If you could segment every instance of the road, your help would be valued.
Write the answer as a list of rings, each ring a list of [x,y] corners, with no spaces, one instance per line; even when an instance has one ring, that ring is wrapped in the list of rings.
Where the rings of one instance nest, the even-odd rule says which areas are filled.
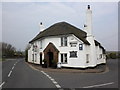
[[[49,72],[39,71],[32,69],[29,65],[25,63],[24,59],[15,59],[11,60],[8,60],[3,62],[2,65],[2,81],[0,85],[0,87],[5,88],[118,88],[118,60],[108,60],[107,64],[108,64],[110,70],[108,72],[102,73],[67,73],[53,72]]]
[[[54,84],[52,83],[51,82],[45,75],[38,71],[36,71],[32,69],[27,65],[23,59],[19,59],[15,60],[7,61],[3,62],[2,68],[3,67],[2,75],[3,77],[2,76],[3,80],[1,81],[5,82],[5,85],[4,83],[3,88],[55,88]],[[10,72],[12,70],[12,73],[10,74]],[[13,71],[12,68],[14,66],[14,67]],[[9,73],[10,75],[9,77],[8,78]],[[15,64],[15,67],[14,65]]]

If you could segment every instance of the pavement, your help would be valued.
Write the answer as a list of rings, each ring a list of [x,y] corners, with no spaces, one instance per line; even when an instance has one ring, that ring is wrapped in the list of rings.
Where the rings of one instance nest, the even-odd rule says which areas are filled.
[[[37,64],[29,63],[27,62],[28,65],[32,68],[36,70],[42,71],[41,70],[48,72],[55,72],[68,73],[101,73],[108,72],[109,71],[109,67],[105,64],[103,64],[99,65],[94,68],[88,68],[84,69],[80,68],[58,68],[60,69],[56,68],[52,68],[48,67],[49,68],[44,68],[41,66]]]
[[[110,88],[114,90],[113,88],[118,88],[118,61],[117,59],[113,60],[108,60],[107,62],[107,66],[109,70],[106,71],[106,70],[104,67],[105,71],[100,72],[96,73],[90,72],[90,69],[86,70],[86,73],[84,70],[72,69],[56,69],[46,68],[42,68],[38,65],[33,65],[26,63],[24,59],[11,59],[13,60],[9,60],[2,62],[2,81],[0,84],[0,88],[6,89],[7,88],[68,88],[72,89],[77,88]],[[93,70],[97,70],[101,68],[102,67],[98,67]],[[89,70],[89,74],[88,72]]]

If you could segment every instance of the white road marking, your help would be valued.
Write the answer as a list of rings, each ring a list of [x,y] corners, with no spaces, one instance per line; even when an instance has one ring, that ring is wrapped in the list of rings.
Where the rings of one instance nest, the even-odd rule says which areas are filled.
[[[45,75],[48,77],[49,77],[49,75]]]
[[[56,86],[57,88],[61,88],[61,86],[57,84]]]
[[[114,82],[112,82],[108,83],[102,84],[89,86],[84,87],[82,88],[87,88],[98,87],[107,85],[114,84]]]
[[[57,84],[57,82],[55,81],[52,82],[55,84]]]
[[[12,72],[11,70],[8,75],[9,78]]]
[[[12,68],[13,71],[14,67],[14,65]]]
[[[56,79],[54,79],[48,75],[48,74],[43,71],[40,71],[45,75],[51,80],[53,84],[56,84],[54,85],[58,88],[62,88],[61,87],[55,80]]]
[[[0,86],[0,89],[5,83],[4,81]]]
[[[50,79],[50,80],[55,81],[54,79]]]
[[[16,65],[15,63],[14,66]]]
[[[63,89],[59,88],[61,89],[57,89],[60,90],[65,90]]]
[[[48,76],[49,79],[52,79],[50,78],[52,77]]]

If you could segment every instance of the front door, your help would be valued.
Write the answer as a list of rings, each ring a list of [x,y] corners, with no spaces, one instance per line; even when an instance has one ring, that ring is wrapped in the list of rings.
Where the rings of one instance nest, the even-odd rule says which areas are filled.
[[[53,61],[54,57],[53,59],[53,52],[48,52],[49,62],[49,67],[52,67]]]

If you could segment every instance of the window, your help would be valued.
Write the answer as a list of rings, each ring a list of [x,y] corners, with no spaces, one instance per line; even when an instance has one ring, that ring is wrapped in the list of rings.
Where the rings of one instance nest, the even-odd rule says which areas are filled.
[[[70,53],[70,57],[75,57],[76,59],[77,55],[77,51],[73,51],[71,52]]]
[[[36,52],[37,52],[37,46],[36,42],[33,46],[33,51]]]
[[[71,40],[74,40],[74,37],[71,37]]]
[[[61,46],[67,46],[67,37],[61,37]]]
[[[79,44],[79,50],[83,50],[83,44]]]
[[[40,49],[42,49],[42,39],[40,42]]]
[[[86,63],[89,63],[89,54],[86,54]]]
[[[34,61],[34,54],[32,54],[32,61]]]
[[[37,60],[37,54],[35,54],[35,63]]]
[[[71,48],[72,47],[76,47],[77,43],[70,43]]]
[[[99,57],[100,60],[102,58],[102,54],[100,54]]]
[[[66,54],[61,54],[61,62],[63,63],[67,63],[67,54],[65,53]]]

